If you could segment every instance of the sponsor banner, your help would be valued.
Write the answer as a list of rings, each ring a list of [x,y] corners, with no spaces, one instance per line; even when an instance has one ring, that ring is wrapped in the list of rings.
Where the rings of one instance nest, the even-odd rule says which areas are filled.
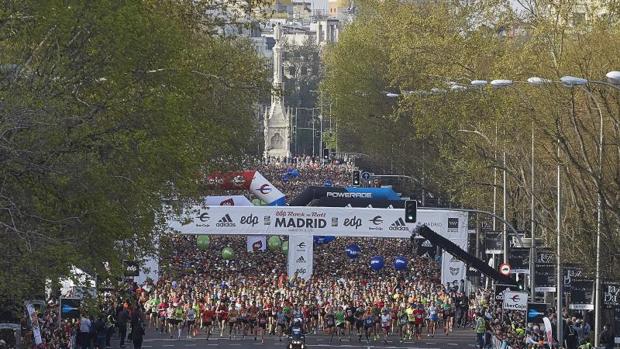
[[[417,245],[417,255],[420,256],[426,256],[432,259],[435,259],[436,254],[437,250],[436,246],[432,244],[429,240],[422,238],[418,238],[416,237],[415,241]]]
[[[370,196],[365,196],[365,198],[379,199],[390,200],[400,200],[399,196],[393,189],[389,188],[380,188],[358,187],[347,187],[346,191],[352,194],[364,193]]]
[[[495,297],[495,301],[499,304],[503,304],[504,297],[504,293],[507,292],[512,291],[516,291],[517,287],[513,285],[497,284],[495,284],[495,291],[494,293]]]
[[[503,295],[503,304],[502,308],[505,310],[511,310],[526,311],[528,302],[528,294],[525,292],[505,291]]]
[[[484,241],[486,254],[503,254],[503,232],[495,232],[491,231],[489,232],[485,232],[484,237],[485,235]]]
[[[612,309],[616,307],[620,307],[620,282],[603,281],[601,284],[602,298],[602,304],[605,308]]]
[[[349,187],[345,188],[339,187],[324,187],[310,186],[290,202],[290,206],[305,206],[310,205],[314,200],[328,203],[332,200],[336,199],[341,200],[353,199],[358,200],[370,200],[366,205],[356,207],[366,207],[369,203],[374,207],[379,207],[374,204],[384,201],[402,201],[398,194],[390,188]],[[321,204],[313,206],[322,206]],[[328,201],[323,200],[328,198]]]
[[[548,264],[556,264],[555,255],[556,257],[555,252],[547,248],[537,248],[537,258],[535,262],[537,263]]]
[[[445,251],[443,251],[442,256],[442,267],[441,280],[442,284],[449,284],[458,286],[460,281],[466,279],[466,266],[464,263]],[[463,248],[466,243],[466,239],[462,239],[462,241],[454,240],[452,241]]]
[[[34,339],[36,345],[39,345],[43,343],[42,340],[41,332],[38,319],[38,316],[32,303],[28,302],[25,302],[26,311],[27,311],[30,321],[32,328]]]
[[[225,207],[221,206],[207,206],[200,209],[189,212],[182,217],[168,222],[170,228],[184,234],[225,234],[248,235],[304,235],[378,237],[409,238],[417,224],[424,224],[441,235],[451,240],[458,240],[458,245],[466,250],[467,226],[467,213],[447,210],[418,210],[418,223],[404,223],[404,209],[310,207],[236,206]]]
[[[121,263],[123,264],[124,274],[125,277],[136,277],[140,275],[140,266],[138,262],[136,261],[131,261],[125,260]]]
[[[246,245],[247,252],[264,252],[266,249],[266,236],[264,235],[249,235],[251,236],[247,236]]]
[[[594,286],[594,280],[577,279],[573,279],[571,285],[572,288],[571,293],[571,302],[569,305],[569,309],[576,310],[593,310],[594,308],[593,302]]]
[[[448,220],[448,227],[447,225],[448,232],[457,232],[459,229],[459,218],[457,217],[449,217]]]
[[[547,310],[547,303],[528,303],[527,318],[527,323],[542,324]]]
[[[535,282],[536,286],[535,288],[535,292],[556,292],[556,279],[557,281],[555,264],[543,263],[537,262],[535,266]]]
[[[59,308],[60,316],[60,320],[74,319],[79,320],[80,316],[81,299],[77,298],[60,298]]]
[[[326,197],[318,199],[313,200],[306,206],[323,207],[360,207],[383,208],[405,208],[405,200],[394,200],[372,199],[365,199],[353,198],[349,199],[341,198],[329,198]]]
[[[229,190],[248,190],[252,181],[254,175],[254,171],[242,171],[240,172],[216,173],[207,176],[206,183],[209,187],[220,189]]]
[[[572,284],[573,280],[583,277],[583,268],[573,265],[567,265],[563,267],[563,291],[567,292],[571,292],[572,288]]]
[[[249,201],[245,196],[241,195],[234,195],[230,196],[207,196],[204,201],[205,204],[209,206],[253,206],[252,202]]]
[[[530,248],[511,248],[508,253],[509,257],[509,263],[511,267],[511,273],[516,273],[529,274],[530,272],[529,268],[530,254]]]
[[[288,261],[288,272],[289,278],[293,278],[295,276],[308,280],[311,276],[313,271],[313,236],[289,236]]]
[[[365,199],[372,199],[373,197],[372,193],[366,192],[345,192],[327,191],[326,193],[326,197],[329,198],[339,198],[337,199],[343,198],[348,199],[352,198]]]
[[[472,277],[481,277],[482,274],[475,268],[470,266],[467,270],[466,273],[466,277],[467,275],[468,279]]]
[[[271,206],[281,206],[285,204],[285,195],[279,190],[275,187],[263,176],[258,172],[254,172],[253,176],[251,181],[249,190],[257,197]]]

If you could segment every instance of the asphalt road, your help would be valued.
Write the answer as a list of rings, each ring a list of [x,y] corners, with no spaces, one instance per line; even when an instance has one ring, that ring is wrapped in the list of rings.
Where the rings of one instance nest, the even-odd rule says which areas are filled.
[[[389,336],[388,343],[384,343],[382,339],[368,342],[364,340],[360,342],[354,337],[350,342],[348,338],[339,341],[336,337],[330,344],[330,338],[323,335],[306,335],[306,344],[307,348],[348,348],[371,349],[378,348],[391,349],[398,348],[421,349],[442,349],[446,348],[473,349],[475,345],[475,335],[472,329],[457,329],[448,336],[441,334],[431,337],[423,337],[420,341],[410,340],[401,343],[397,336]],[[219,335],[206,340],[204,335],[190,339],[171,339],[166,336],[148,330],[143,345],[144,349],[196,349],[216,347],[230,349],[257,348],[286,348],[287,341],[286,337],[280,342],[276,336],[266,336],[264,344],[260,342],[260,338],[256,341],[251,337],[242,338],[238,336],[228,340],[228,336],[220,339]],[[112,349],[118,348],[118,339],[112,342]],[[133,349],[128,342],[127,349]]]

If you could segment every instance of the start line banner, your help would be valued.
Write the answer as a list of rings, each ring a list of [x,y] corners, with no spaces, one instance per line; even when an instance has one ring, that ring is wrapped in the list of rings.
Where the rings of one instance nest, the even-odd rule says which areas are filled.
[[[289,246],[288,265],[289,277],[295,275],[308,279],[312,274],[312,251],[313,247],[312,236],[338,236],[384,238],[410,238],[415,227],[422,224],[455,243],[463,249],[467,250],[468,216],[467,212],[447,210],[417,209],[417,222],[409,224],[404,222],[404,209],[315,207],[301,206],[196,206],[185,211],[184,215],[167,221],[169,228],[182,234],[243,235],[289,235]],[[442,284],[458,285],[465,277],[465,264],[444,251],[442,255]]]
[[[235,206],[206,206],[198,210],[192,210],[184,217],[168,221],[169,227],[183,234],[223,234],[246,235],[293,235],[375,237],[396,238],[409,238],[417,224],[425,224],[438,233],[448,238],[459,239],[466,239],[467,227],[467,213],[444,210],[418,210],[416,223],[404,223],[404,209],[350,208],[317,207]]]

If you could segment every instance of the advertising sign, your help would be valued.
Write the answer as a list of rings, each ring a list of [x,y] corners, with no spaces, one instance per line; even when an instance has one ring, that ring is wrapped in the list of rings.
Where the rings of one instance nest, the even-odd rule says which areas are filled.
[[[313,248],[314,242],[312,236],[289,236],[288,261],[288,275],[290,279],[296,276],[307,280],[311,277],[313,270]]]
[[[183,234],[222,234],[245,235],[301,235],[374,237],[409,238],[417,224],[424,224],[446,238],[461,240],[457,244],[466,249],[467,229],[467,213],[445,210],[418,210],[417,223],[405,223],[403,209],[359,208],[320,207],[237,206],[207,206],[199,211],[188,212],[182,217],[167,221],[170,228]]]
[[[511,248],[509,252],[509,263],[512,269],[511,273],[516,273],[529,274],[530,272],[529,268],[530,254],[530,248]]]
[[[456,258],[450,254],[444,251],[442,255],[442,283],[444,284],[449,283],[453,285],[458,283],[466,278],[466,267],[464,263]]]
[[[404,209],[388,208],[364,208],[293,206],[282,207],[272,206],[205,206],[198,210],[186,211],[182,216],[167,220],[169,228],[183,234],[282,235],[303,237],[311,242],[313,236],[335,236],[389,238],[410,238],[416,226],[423,224],[463,249],[467,249],[467,229],[468,213],[459,211],[418,209],[416,223],[406,223],[404,219]],[[442,284],[458,281],[465,278],[465,266],[462,261],[454,260],[445,253],[442,260]],[[291,261],[292,256],[289,252],[289,272],[297,258]],[[312,270],[310,261],[308,262],[306,270]]]
[[[620,282],[602,281],[601,288],[603,293],[602,298],[602,304],[605,308],[609,309],[613,309],[615,307],[620,307]]]
[[[140,272],[139,262],[135,261],[131,261],[125,260],[123,263],[124,272],[124,276],[129,277],[134,277],[139,276]]]
[[[28,314],[31,324],[35,342],[36,345],[39,345],[43,343],[42,340],[41,332],[38,319],[38,315],[32,303],[28,302],[25,302],[26,310]]]
[[[539,263],[537,262],[535,266],[535,282],[536,286],[535,288],[535,292],[556,292],[556,279],[557,281],[555,264],[543,263]]]
[[[594,280],[577,279],[573,279],[571,283],[572,290],[571,291],[571,302],[569,305],[569,309],[576,310],[593,310],[594,308],[593,302],[594,286]]]
[[[547,248],[537,248],[537,258],[535,262],[537,263],[548,264],[556,264],[555,255],[556,257],[555,252]]]
[[[502,308],[505,310],[511,310],[526,311],[527,309],[528,297],[528,293],[524,292],[505,291],[503,297],[503,304]]]
[[[572,288],[572,283],[575,279],[583,277],[583,268],[573,265],[567,265],[563,267],[563,290],[566,292],[571,292]]]
[[[266,251],[267,245],[267,240],[265,235],[254,235],[250,236],[247,236],[246,243],[246,251],[249,252],[262,252]]]
[[[59,308],[61,320],[72,319],[80,319],[80,313],[81,299],[75,298],[60,298]]]
[[[517,290],[517,287],[512,285],[499,284],[495,284],[495,299],[498,304],[503,304],[504,296],[505,291],[510,291]]]
[[[499,232],[485,232],[485,248],[486,254],[503,254],[503,233]]]
[[[527,323],[542,324],[547,310],[547,303],[528,303],[527,318]]]

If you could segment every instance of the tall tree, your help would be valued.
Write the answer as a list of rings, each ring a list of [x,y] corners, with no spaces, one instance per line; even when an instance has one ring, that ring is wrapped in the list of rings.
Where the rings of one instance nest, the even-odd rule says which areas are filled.
[[[109,262],[117,272],[123,259],[141,257],[152,250],[154,238],[164,227],[163,199],[176,198],[186,203],[198,195],[201,173],[212,168],[211,159],[243,153],[255,130],[252,107],[260,95],[268,91],[264,62],[257,55],[251,44],[243,39],[211,36],[220,21],[205,14],[202,2],[189,1],[69,2],[5,1],[0,16],[0,222],[0,298],[16,300],[42,291],[44,280],[66,276],[73,264],[92,273],[106,274],[103,262]]]

